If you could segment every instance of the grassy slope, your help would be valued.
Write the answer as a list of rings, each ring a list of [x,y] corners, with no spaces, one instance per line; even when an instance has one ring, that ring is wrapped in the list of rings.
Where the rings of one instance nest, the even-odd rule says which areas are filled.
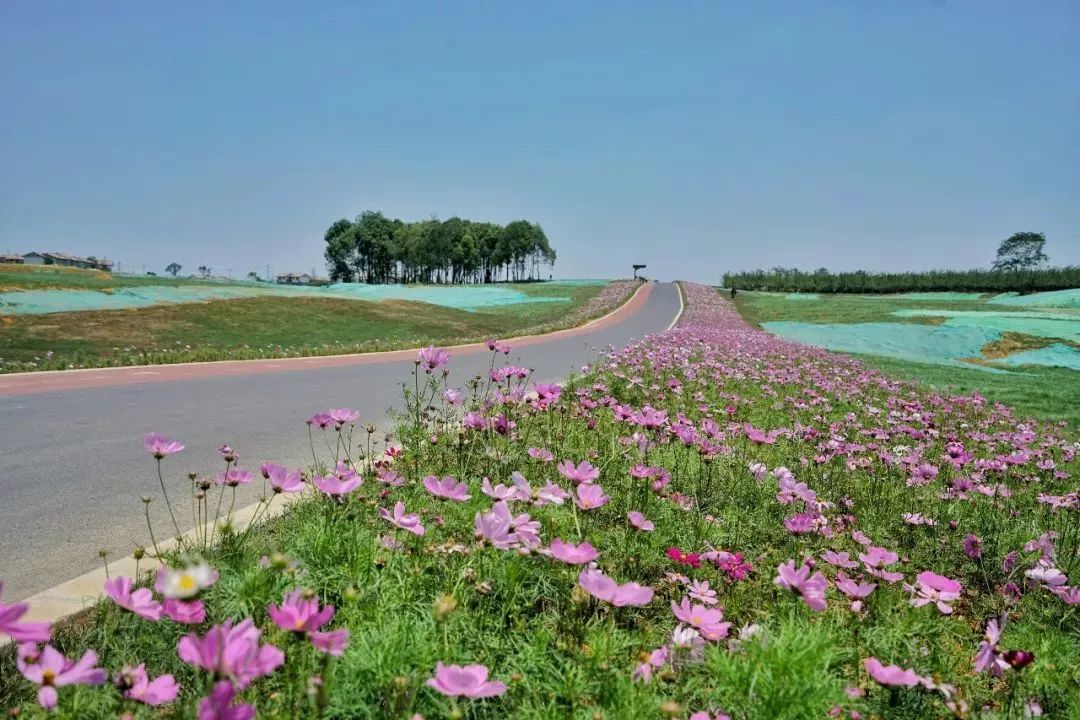
[[[1080,378],[1074,370],[1032,367],[1007,375],[897,359],[860,355],[870,365],[899,377],[917,380],[934,389],[969,393],[976,390],[990,399],[1012,405],[1020,414],[1048,420],[1065,420],[1074,428],[1080,427]],[[736,306],[746,320],[754,324],[777,320],[826,323],[893,322],[941,322],[937,317],[899,317],[889,314],[894,310],[906,308],[972,310],[985,305],[977,301],[921,301],[908,298],[882,298],[840,295],[824,296],[818,301],[789,301],[782,295],[744,292],[737,295]],[[1022,341],[1013,350],[1040,347],[1048,342],[1044,339],[1018,336]],[[992,306],[995,311],[1024,310],[1005,306]]]
[[[570,296],[570,303],[526,303],[478,312],[469,312],[420,303],[400,301],[375,302],[341,299],[269,296],[253,298],[158,306],[134,309],[0,317],[0,371],[9,363],[38,363],[38,367],[54,367],[135,364],[140,352],[151,355],[141,363],[308,354],[329,350],[350,351],[408,347],[430,343],[448,343],[510,333],[558,321],[570,311],[598,295],[604,286],[524,284],[510,286],[534,296]],[[50,362],[42,361],[50,350],[54,354]]]

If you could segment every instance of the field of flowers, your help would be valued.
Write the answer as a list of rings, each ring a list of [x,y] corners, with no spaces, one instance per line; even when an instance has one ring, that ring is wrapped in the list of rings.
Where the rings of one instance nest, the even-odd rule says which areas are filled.
[[[313,467],[299,471],[243,457],[243,448],[222,448],[222,473],[214,478],[180,477],[183,443],[148,435],[148,488],[169,493],[172,508],[223,523],[179,553],[146,552],[147,577],[110,579],[105,600],[73,626],[53,629],[20,621],[25,605],[0,605],[0,630],[20,644],[0,659],[0,705],[23,717],[104,718],[477,718],[981,718],[1076,717],[1080,712],[1080,589],[1078,555],[1077,443],[1059,426],[1025,423],[977,395],[947,398],[886,377],[849,358],[813,350],[753,329],[711,288],[684,284],[685,313],[676,329],[616,352],[564,386],[532,384],[527,369],[507,363],[511,350],[493,342],[489,376],[458,379],[450,354],[431,348],[420,353],[392,445],[363,425],[360,412],[335,408],[309,418]],[[231,527],[229,487],[264,482],[269,504],[280,494],[302,494],[281,517],[256,527]]]

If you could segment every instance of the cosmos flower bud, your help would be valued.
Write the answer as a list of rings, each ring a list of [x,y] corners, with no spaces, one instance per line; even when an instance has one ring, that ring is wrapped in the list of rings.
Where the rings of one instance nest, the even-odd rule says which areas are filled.
[[[682,708],[676,701],[666,701],[661,704],[660,709],[661,713],[669,717],[674,717],[682,713]]]
[[[457,608],[458,604],[455,598],[449,594],[444,594],[437,597],[433,603],[432,612],[434,620],[438,623],[444,623],[449,617]]]
[[[133,552],[133,558],[137,560],[141,560],[145,555],[145,548],[141,546],[136,546]]]

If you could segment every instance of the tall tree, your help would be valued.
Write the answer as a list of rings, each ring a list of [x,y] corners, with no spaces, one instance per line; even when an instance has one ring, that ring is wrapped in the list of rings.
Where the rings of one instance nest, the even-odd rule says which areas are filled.
[[[1027,232],[1017,232],[1002,242],[997,251],[997,255],[992,267],[996,270],[1014,271],[1035,269],[1048,262],[1048,257],[1043,251],[1046,241],[1045,235],[1041,233]]]
[[[170,274],[175,278],[179,272],[182,268],[182,266],[175,262],[173,262],[166,266],[165,271]]]

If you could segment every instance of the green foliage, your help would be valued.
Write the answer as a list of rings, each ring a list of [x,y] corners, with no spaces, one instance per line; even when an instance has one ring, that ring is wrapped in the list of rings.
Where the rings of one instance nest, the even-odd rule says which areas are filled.
[[[727,288],[780,292],[837,293],[856,293],[875,294],[913,292],[1028,292],[1061,290],[1080,287],[1080,266],[1040,269],[1023,266],[1017,266],[1004,269],[955,271],[951,270],[936,270],[923,272],[873,273],[862,271],[831,273],[823,268],[813,272],[806,272],[796,268],[778,268],[723,274],[723,285]]]
[[[993,269],[999,271],[1017,271],[1034,269],[1046,263],[1049,259],[1043,251],[1046,241],[1045,235],[1041,233],[1027,232],[1017,232],[1002,242],[998,249],[996,258],[993,264]]]
[[[324,253],[331,279],[346,282],[468,283],[541,279],[540,264],[553,265],[557,256],[540,226],[521,219],[504,226],[453,217],[445,221],[433,219],[411,223],[387,218],[380,212],[365,211],[353,222],[343,219],[336,220],[325,233],[326,248]]]

